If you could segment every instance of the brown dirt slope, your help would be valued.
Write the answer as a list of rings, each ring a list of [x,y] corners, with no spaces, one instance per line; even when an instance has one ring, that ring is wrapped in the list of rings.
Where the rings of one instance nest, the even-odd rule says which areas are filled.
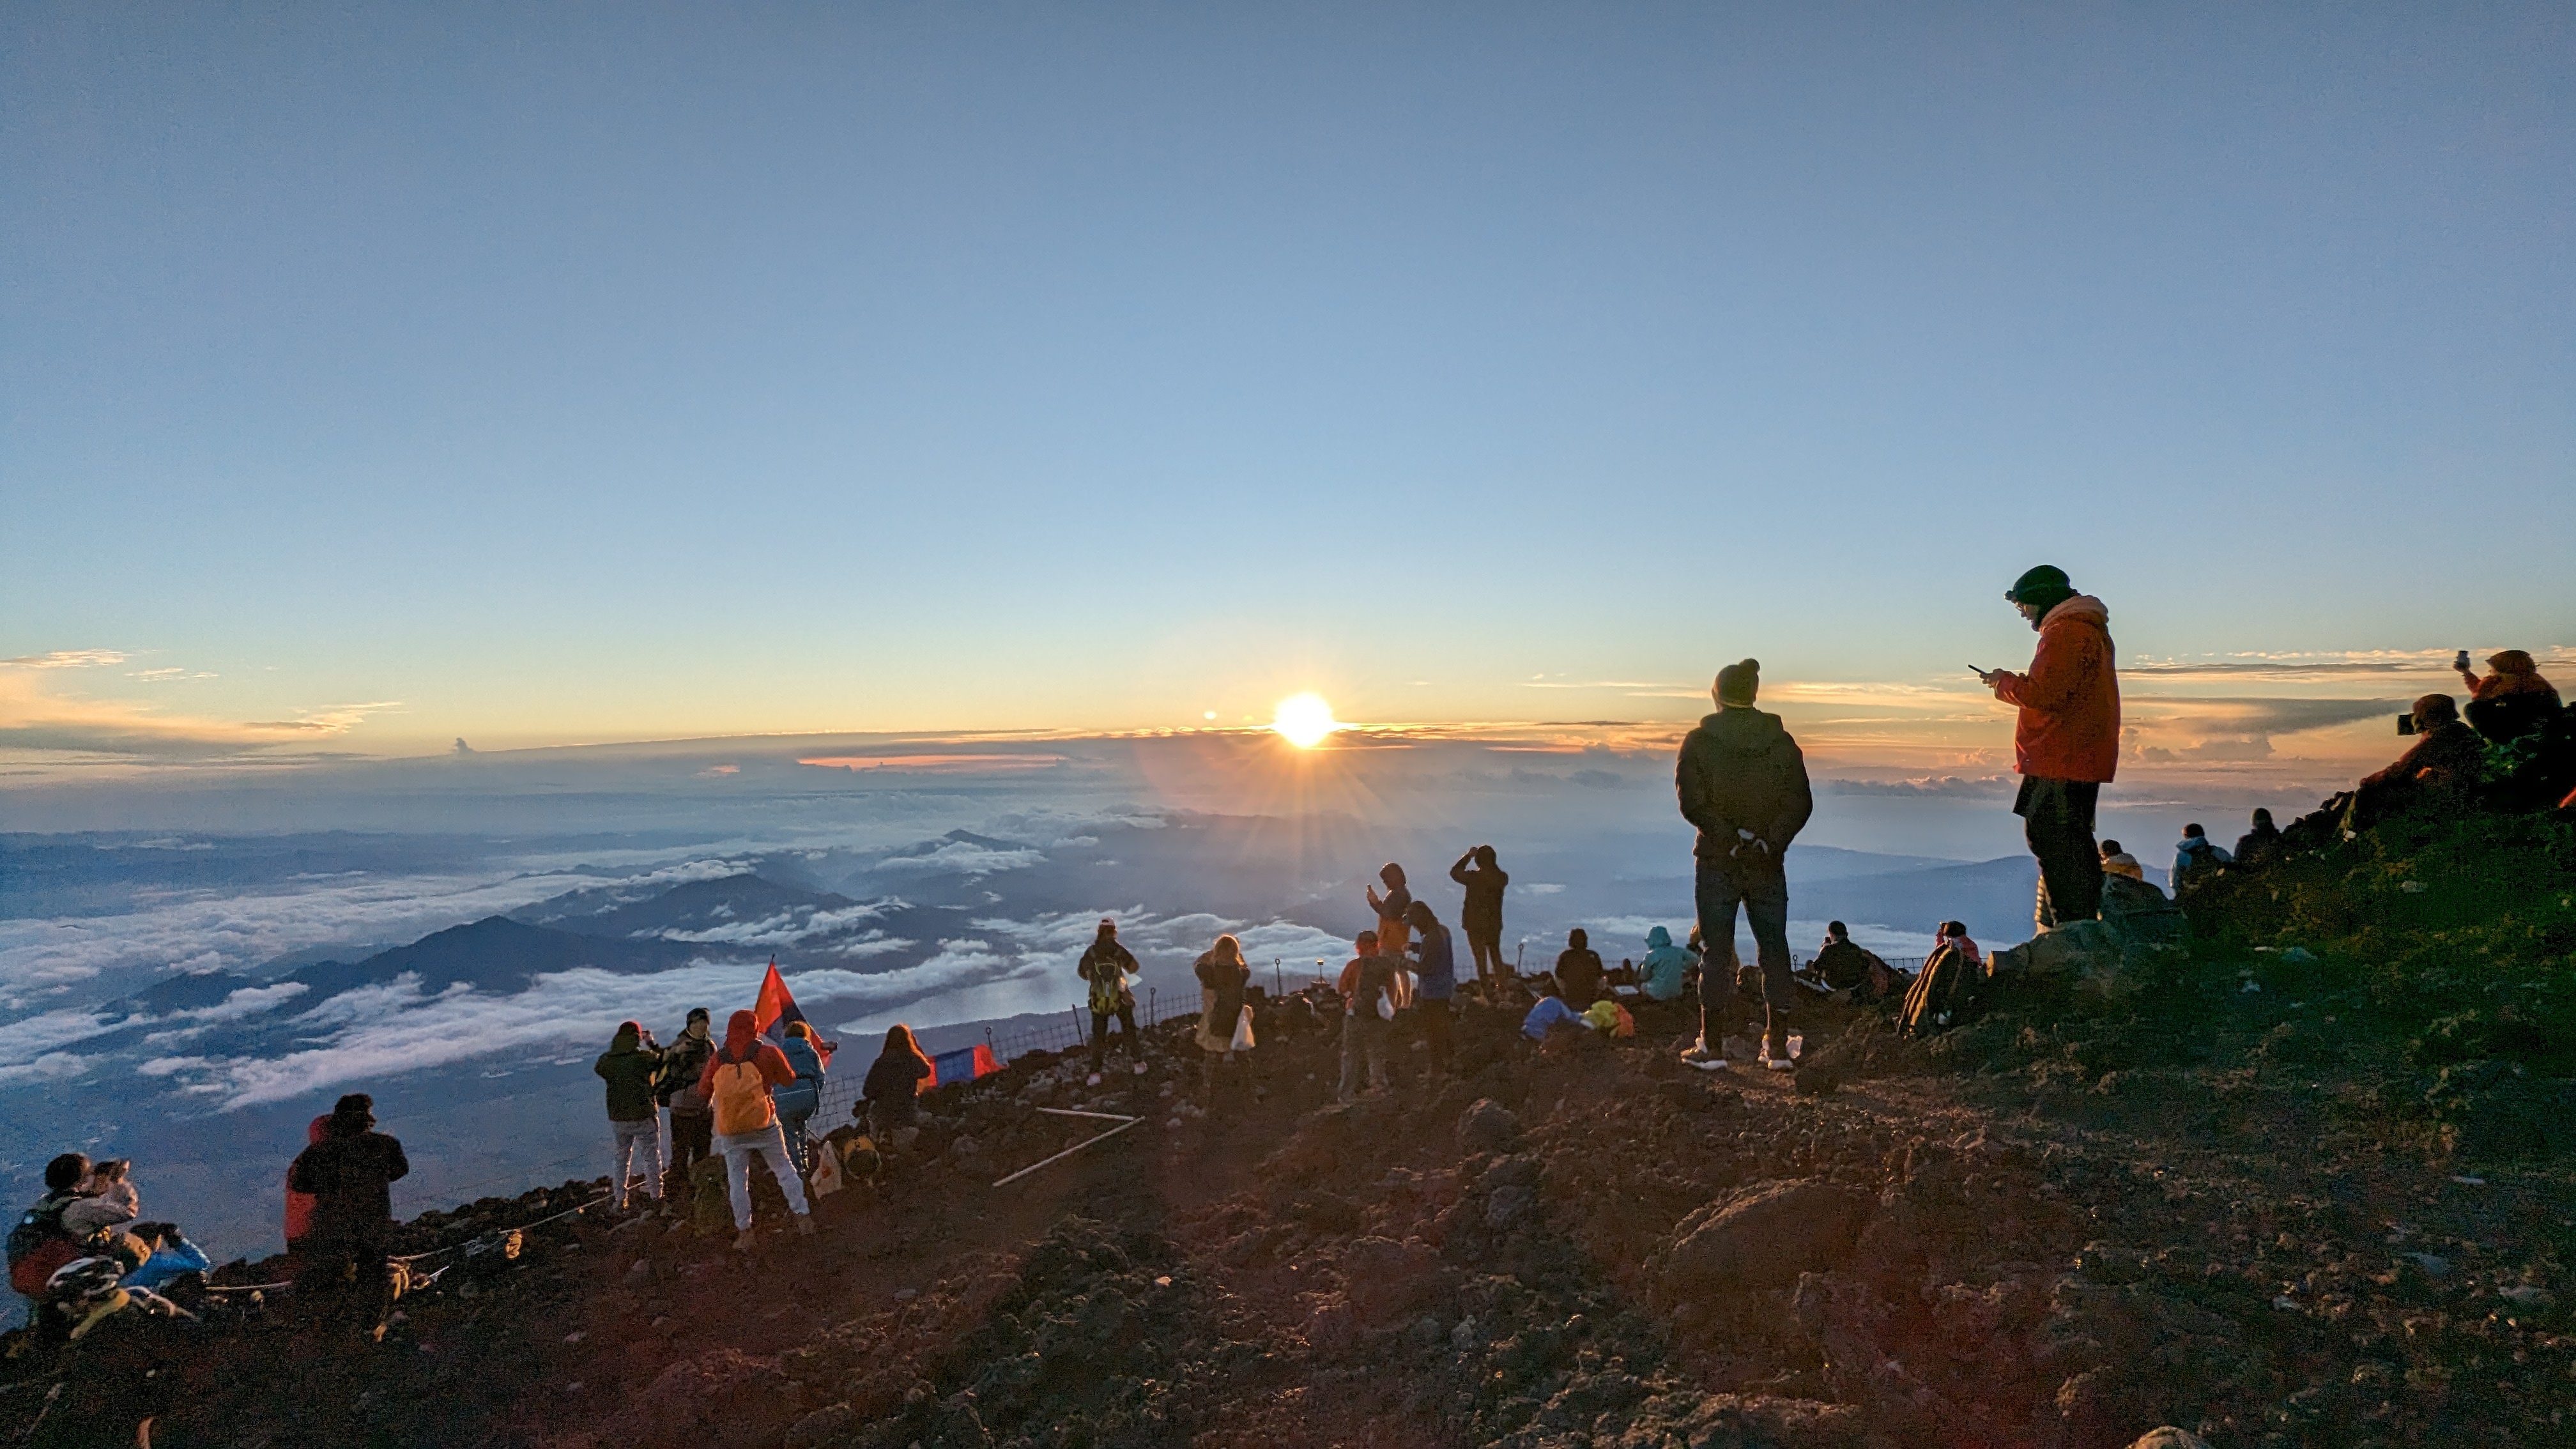
[[[2118,1446],[2172,1423],[2222,1445],[2576,1442],[2576,1343],[2558,1298],[2571,1198],[2564,1163],[2544,1152],[2481,1165],[2371,1109],[2374,1065],[2325,1048],[2333,1028],[2284,992],[2243,991],[2233,968],[2164,1017],[2012,1002],[1931,1047],[1897,1045],[1872,1018],[1827,1025],[1799,1075],[1690,1072],[1673,1058],[1682,1018],[1650,1015],[1636,1040],[1522,1041],[1513,1012],[1464,1007],[1458,1074],[1431,1080],[1414,1050],[1390,1096],[1333,1106],[1331,1028],[1298,1003],[1270,1008],[1258,1066],[1202,1116],[1186,1037],[1157,1034],[1145,1074],[1086,1091],[1076,1066],[1035,1060],[933,1101],[922,1138],[871,1183],[826,1202],[817,1240],[775,1235],[747,1256],[679,1224],[578,1214],[528,1232],[517,1257],[478,1253],[409,1297],[382,1344],[336,1343],[301,1327],[288,1299],[11,1359],[0,1399],[31,1445],[129,1444],[148,1415],[152,1445],[414,1445],[625,1449],[802,1446],[1619,1446]],[[408,1246],[446,1247],[586,1201],[590,1183],[423,1218]],[[1036,1105],[1148,1113],[1149,1124],[1006,1188],[991,1180],[1094,1130]]]

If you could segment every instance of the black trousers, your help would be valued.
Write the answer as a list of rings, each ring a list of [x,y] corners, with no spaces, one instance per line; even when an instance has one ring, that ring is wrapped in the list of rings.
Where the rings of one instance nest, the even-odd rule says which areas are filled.
[[[2103,873],[2094,827],[2100,784],[2025,776],[2013,810],[2025,820],[2025,838],[2040,868],[2041,888],[2036,920],[2044,928],[2098,917]]]
[[[317,1232],[300,1241],[301,1261],[295,1279],[295,1293],[317,1320],[372,1328],[381,1324],[391,1300],[389,1276],[389,1236],[377,1234],[342,1235]]]
[[[1479,922],[1462,923],[1480,982],[1504,979],[1508,973],[1500,951],[1501,925],[1498,921],[1490,925]]]
[[[1092,1032],[1090,1050],[1091,1070],[1097,1074],[1105,1063],[1108,1027],[1112,1015],[1095,1009],[1091,1012]],[[1127,1051],[1132,1058],[1142,1059],[1132,1001],[1122,1001],[1114,1012]]]
[[[1416,1008],[1432,1071],[1445,1073],[1450,1067],[1452,1055],[1452,1037],[1451,1000],[1425,998],[1417,1001]]]
[[[712,1113],[685,1113],[674,1110],[670,1115],[672,1148],[671,1159],[666,1175],[666,1197],[675,1192],[680,1195],[672,1201],[686,1201],[691,1168],[695,1162],[712,1156]]]

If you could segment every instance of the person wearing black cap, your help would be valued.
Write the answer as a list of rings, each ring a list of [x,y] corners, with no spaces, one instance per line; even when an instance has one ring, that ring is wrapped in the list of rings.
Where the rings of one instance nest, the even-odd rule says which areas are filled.
[[[2120,734],[2120,706],[2113,645],[2107,630],[2108,609],[2099,599],[2076,592],[2064,570],[2044,564],[2026,571],[2006,594],[2041,638],[2028,671],[1977,670],[1997,699],[2018,707],[2014,744],[2017,771],[2023,778],[2013,811],[2025,820],[2025,836],[2042,874],[2036,920],[2044,928],[2098,916],[2102,873],[2094,826],[2100,788],[2114,779]]]
[[[697,1087],[715,1050],[708,1007],[694,1007],[688,1012],[678,1038],[662,1052],[662,1066],[656,1079],[655,1099],[668,1110],[671,1144],[662,1197],[675,1213],[688,1197],[689,1174],[695,1163],[713,1156],[712,1105]]]
[[[1730,1021],[1741,1013],[1734,972],[1735,919],[1740,904],[1756,939],[1766,1017],[1763,1065],[1780,1071],[1792,1067],[1787,1036],[1796,993],[1787,938],[1788,893],[1783,857],[1813,811],[1812,792],[1801,752],[1777,716],[1756,710],[1759,662],[1748,658],[1720,670],[1713,693],[1719,707],[1684,738],[1675,772],[1680,813],[1697,828],[1694,895],[1700,931],[1708,946],[1701,970],[1702,1034],[1683,1059],[1709,1071],[1724,1066],[1722,1043]]]
[[[289,1187],[315,1198],[311,1225],[302,1243],[303,1263],[296,1277],[299,1296],[307,1297],[318,1318],[352,1320],[379,1337],[388,1297],[388,1260],[392,1222],[390,1185],[408,1174],[408,1163],[398,1139],[376,1131],[371,1096],[362,1093],[343,1096],[334,1107],[322,1140],[307,1147],[289,1168]]]

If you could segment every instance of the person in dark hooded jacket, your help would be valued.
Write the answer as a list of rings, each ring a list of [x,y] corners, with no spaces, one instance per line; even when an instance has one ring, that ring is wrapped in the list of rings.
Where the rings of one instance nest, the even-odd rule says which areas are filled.
[[[2282,836],[2267,808],[2257,808],[2252,811],[2250,830],[2237,840],[2233,854],[2234,863],[2242,870],[2259,870],[2278,863],[2284,851]]]
[[[408,1174],[408,1163],[398,1139],[376,1131],[370,1095],[349,1093],[336,1103],[322,1141],[305,1148],[289,1171],[289,1188],[313,1195],[314,1211],[303,1245],[304,1261],[297,1276],[298,1295],[307,1297],[319,1318],[349,1320],[380,1335],[388,1296],[388,1258],[392,1225],[390,1185]]]
[[[612,1209],[623,1213],[629,1205],[630,1168],[641,1165],[646,1196],[660,1200],[663,1174],[659,1116],[655,1100],[656,1083],[665,1054],[640,1023],[630,1020],[619,1025],[609,1050],[595,1061],[594,1072],[606,1082],[606,1106],[612,1130]],[[635,1163],[640,1146],[642,1162]]]
[[[1755,709],[1760,665],[1750,658],[1720,670],[1713,693],[1719,707],[1684,739],[1675,772],[1680,813],[1697,828],[1695,894],[1700,931],[1709,943],[1732,943],[1740,904],[1756,939],[1766,1013],[1763,1063],[1777,1070],[1791,1066],[1787,1039],[1795,994],[1786,932],[1788,901],[1783,855],[1813,812],[1812,792],[1802,753],[1777,716]],[[1699,1066],[1723,1065],[1722,1034],[1727,1019],[1741,1011],[1731,979],[1724,981],[1727,1005],[1712,1011],[1711,973],[1703,967],[1703,1034],[1686,1059]]]

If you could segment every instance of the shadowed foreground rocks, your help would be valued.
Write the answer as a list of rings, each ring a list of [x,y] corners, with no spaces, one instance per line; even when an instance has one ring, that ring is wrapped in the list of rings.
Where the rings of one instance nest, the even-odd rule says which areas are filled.
[[[2549,1161],[2481,1171],[2355,1131],[2320,1105],[2336,1088],[2312,1051],[2292,1066],[2265,1054],[2283,1004],[2229,989],[2192,1023],[2196,1062],[2149,1018],[2003,1006],[1973,1033],[1909,1047],[1868,1018],[1815,1026],[1813,1066],[1835,1076],[1824,1093],[1771,1073],[1694,1073],[1673,1059],[1685,1017],[1647,1008],[1637,1039],[1520,1040],[1515,1010],[1462,1007],[1456,1076],[1432,1080],[1405,1048],[1392,1094],[1334,1105],[1334,1026],[1313,1002],[1264,1003],[1255,1068],[1208,1104],[1181,1028],[1153,1032],[1148,1074],[1083,1088],[1081,1064],[1038,1059],[928,1099],[920,1135],[821,1206],[822,1236],[731,1252],[729,1226],[575,1213],[468,1254],[595,1195],[582,1183],[428,1216],[407,1228],[404,1251],[446,1250],[447,1274],[404,1297],[381,1345],[332,1340],[300,1325],[288,1293],[9,1362],[0,1399],[33,1446],[131,1444],[146,1417],[155,1447],[422,1444],[572,1449],[823,1449],[1502,1445],[1517,1449],[1885,1449],[1929,1445],[2086,1449],[2569,1442],[2575,1341],[2559,1301],[2566,1180]],[[1039,1105],[1143,1115],[1147,1124],[1003,1189],[992,1180],[1082,1139],[1100,1124],[1034,1113]],[[262,1282],[279,1264],[236,1264],[218,1278]],[[775,1186],[760,1182],[764,1223],[782,1222]]]

